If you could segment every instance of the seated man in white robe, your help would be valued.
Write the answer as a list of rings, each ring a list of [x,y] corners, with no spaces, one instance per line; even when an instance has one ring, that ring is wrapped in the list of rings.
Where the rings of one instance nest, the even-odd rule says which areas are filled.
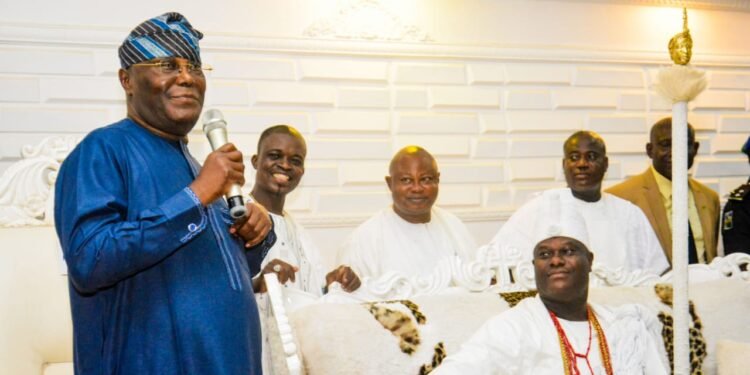
[[[543,192],[516,211],[501,228],[489,245],[504,254],[518,254],[523,258],[531,258],[533,247],[539,240],[562,233],[576,233],[578,238],[590,245],[590,251],[596,254],[597,264],[612,269],[622,269],[626,271],[642,270],[659,275],[668,269],[669,265],[656,235],[648,220],[640,209],[628,201],[601,191],[601,184],[608,167],[605,142],[598,134],[588,131],[577,131],[564,142],[564,156],[562,164],[568,188],[552,189]]]
[[[635,374],[657,375],[669,373],[664,349],[661,343],[661,326],[655,316],[639,305],[624,305],[614,308],[587,303],[589,276],[594,255],[577,239],[559,236],[543,240],[535,247],[533,259],[538,296],[527,298],[514,307],[490,319],[453,355],[449,354],[432,374],[436,375],[457,374]]]
[[[263,205],[271,216],[277,240],[262,261],[260,274],[254,278],[254,288],[257,293],[265,292],[265,283],[261,275],[266,273],[275,272],[281,284],[287,283],[299,289],[320,297],[332,282],[338,282],[345,291],[350,292],[360,287],[360,280],[350,267],[342,265],[324,275],[319,251],[304,229],[284,209],[285,197],[296,188],[305,172],[306,144],[304,138],[295,128],[285,125],[276,125],[265,130],[260,136],[257,153],[251,160],[253,166],[256,170],[255,182],[251,195],[253,200]]]
[[[315,297],[320,297],[327,292],[328,286],[337,281],[345,292],[351,292],[359,288],[360,280],[350,267],[340,266],[325,275],[318,249],[304,229],[284,209],[287,195],[297,187],[305,172],[306,144],[304,138],[295,128],[285,125],[277,125],[266,129],[259,138],[257,154],[252,157],[251,162],[256,171],[255,182],[251,195],[252,199],[266,208],[270,214],[277,239],[275,243],[262,258],[260,272],[253,279],[253,288],[256,293],[266,293],[264,274],[275,272],[280,283],[308,293]],[[268,333],[274,329],[269,323],[269,302],[265,294],[256,295],[261,318],[263,351],[262,366],[264,374],[274,374],[272,337]]]
[[[455,215],[434,206],[438,193],[440,174],[435,160],[429,152],[419,146],[407,146],[396,153],[390,163],[389,175],[384,178],[391,192],[393,205],[379,212],[358,227],[339,251],[339,262],[351,265],[360,277],[378,278],[386,273],[392,271],[404,276],[426,276],[432,273],[437,264],[445,258],[457,256],[464,261],[472,261],[476,248],[475,242],[464,225]]]

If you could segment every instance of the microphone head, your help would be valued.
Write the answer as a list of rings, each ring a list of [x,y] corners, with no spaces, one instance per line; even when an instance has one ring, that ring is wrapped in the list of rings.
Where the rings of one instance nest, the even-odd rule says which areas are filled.
[[[217,128],[226,128],[226,123],[223,116],[220,110],[214,109],[210,109],[204,113],[203,118],[203,130],[206,134],[213,130]]]

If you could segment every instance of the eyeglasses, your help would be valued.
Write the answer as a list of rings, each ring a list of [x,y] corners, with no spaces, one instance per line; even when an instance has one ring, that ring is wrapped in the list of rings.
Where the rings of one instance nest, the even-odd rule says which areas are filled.
[[[180,64],[174,59],[167,59],[163,60],[159,60],[150,62],[144,62],[132,64],[131,66],[149,66],[158,68],[160,72],[166,75],[178,75],[182,67],[184,67],[190,75],[202,77],[204,76],[205,72],[214,70],[211,66],[195,64],[189,61],[185,62],[184,64]]]

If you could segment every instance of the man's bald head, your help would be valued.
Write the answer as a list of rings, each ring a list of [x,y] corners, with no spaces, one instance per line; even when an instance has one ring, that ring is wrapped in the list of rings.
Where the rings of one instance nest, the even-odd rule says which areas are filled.
[[[664,131],[671,132],[672,121],[672,117],[666,117],[661,119],[652,125],[650,132],[650,138],[651,142],[654,142],[657,136]],[[693,126],[688,122],[688,142],[695,142],[695,131]]]
[[[423,160],[428,163],[433,165],[436,172],[438,170],[436,161],[432,155],[425,149],[419,146],[414,145],[410,145],[403,148],[398,151],[393,157],[390,163],[389,168],[389,174],[393,176],[394,169],[403,158],[418,158]]]
[[[647,154],[652,161],[652,164],[655,170],[664,177],[671,180],[672,174],[672,117],[666,117],[656,122],[652,127],[650,133],[650,140],[646,147]],[[688,123],[688,143],[687,147],[688,151],[688,168],[692,167],[700,145],[695,139],[695,131],[692,125]]]
[[[392,159],[389,168],[389,176],[384,177],[392,195],[394,211],[403,219],[411,223],[425,223],[430,221],[432,207],[437,197],[440,174],[434,157],[424,148],[417,146],[407,146],[398,151]]]
[[[575,132],[567,138],[563,146],[565,152],[584,139],[589,140],[591,144],[600,148],[602,155],[606,156],[606,145],[602,137],[598,133],[591,131],[584,130],[580,130]]]

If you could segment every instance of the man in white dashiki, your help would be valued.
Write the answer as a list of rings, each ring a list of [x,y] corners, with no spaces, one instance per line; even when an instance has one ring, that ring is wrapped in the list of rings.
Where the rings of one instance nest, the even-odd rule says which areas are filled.
[[[638,207],[625,200],[610,194],[601,192],[602,181],[608,167],[605,142],[598,134],[588,131],[577,131],[565,141],[562,165],[568,187],[544,191],[515,212],[499,231],[488,246],[495,247],[501,252],[518,252],[524,258],[531,258],[534,245],[542,239],[563,233],[575,233],[577,238],[587,244],[596,257],[597,264],[613,269],[619,268],[628,271],[642,270],[659,275],[669,269],[669,263],[648,220]]]
[[[432,273],[437,264],[443,259],[456,256],[467,262],[473,260],[476,249],[475,242],[462,222],[455,215],[434,206],[438,193],[440,174],[435,160],[429,152],[419,146],[407,146],[396,153],[390,164],[389,175],[384,178],[392,194],[393,205],[377,213],[357,228],[339,252],[339,262],[351,265],[360,277],[377,278],[391,271],[407,276],[426,276]]]
[[[289,125],[276,125],[267,129],[261,134],[258,144],[257,154],[252,157],[252,164],[256,171],[255,184],[252,191],[252,198],[268,210],[272,218],[277,240],[262,260],[260,273],[253,279],[256,292],[265,292],[265,283],[261,275],[275,271],[281,284],[289,283],[299,289],[317,296],[323,295],[331,283],[338,282],[346,292],[351,292],[359,288],[360,280],[350,267],[342,265],[325,274],[318,249],[304,229],[284,209],[286,198],[298,185],[305,171],[306,143],[299,131]]]
[[[583,243],[573,238],[558,236],[543,240],[532,250],[538,296],[526,298],[513,308],[505,311],[486,322],[455,354],[448,354],[444,362],[431,374],[435,375],[458,374],[587,374],[636,374],[659,375],[669,373],[666,356],[660,337],[661,327],[654,314],[649,314],[643,306],[631,304],[613,308],[587,303],[589,276],[594,256]]]

